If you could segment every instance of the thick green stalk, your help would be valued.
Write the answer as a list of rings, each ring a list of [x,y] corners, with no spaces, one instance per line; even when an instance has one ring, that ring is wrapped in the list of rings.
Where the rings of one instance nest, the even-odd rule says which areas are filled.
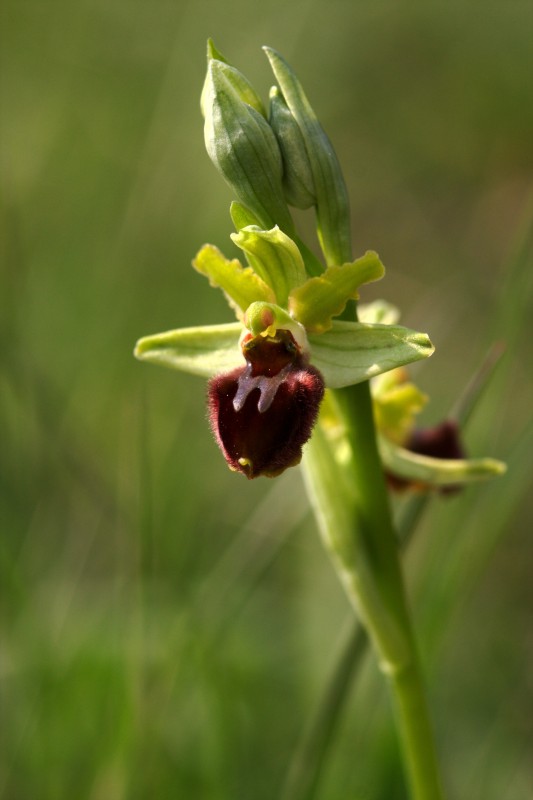
[[[364,629],[356,622],[344,644],[337,664],[309,726],[302,737],[288,771],[283,797],[293,800],[311,800],[316,794],[320,778],[339,720],[341,710],[358,668],[366,651],[367,639]],[[503,346],[497,342],[489,350],[484,360],[465,388],[448,416],[456,421],[463,430],[473,411],[486,389],[503,354]],[[429,493],[413,495],[403,507],[395,526],[402,550],[408,545],[430,498]]]
[[[386,486],[376,444],[369,387],[367,382],[334,392],[334,414],[328,420],[326,411],[309,444],[304,462],[304,470],[310,495],[325,544],[330,553],[349,598],[366,628],[391,689],[407,774],[413,800],[439,800],[442,796],[430,723],[404,589],[397,543],[392,524]]]
[[[357,620],[350,627],[350,631],[342,645],[339,657],[330,676],[322,696],[301,738],[290,762],[282,792],[282,800],[311,800],[318,795],[320,782],[338,727],[342,710],[367,650],[368,640],[365,630]],[[405,506],[396,526],[402,550],[408,544],[428,503],[429,494],[419,494],[412,497]]]
[[[389,676],[389,681],[392,691],[398,728],[402,745],[405,766],[412,794],[414,800],[438,800],[443,797],[433,739],[433,734],[429,718],[426,698],[417,658],[414,652],[412,662]]]

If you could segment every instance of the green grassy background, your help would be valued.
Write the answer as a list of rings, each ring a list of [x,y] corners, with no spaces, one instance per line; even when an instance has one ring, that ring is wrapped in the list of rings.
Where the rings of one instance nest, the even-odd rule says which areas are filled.
[[[130,355],[136,338],[152,332],[231,319],[225,303],[189,265],[205,240],[231,252],[228,191],[205,155],[199,104],[207,36],[266,94],[272,79],[259,46],[272,44],[293,64],[337,149],[351,194],[355,253],[376,248],[388,269],[384,283],[365,291],[364,300],[382,295],[402,307],[404,323],[431,333],[438,352],[415,376],[433,400],[424,421],[437,421],[449,409],[494,340],[507,342],[506,355],[465,436],[470,453],[509,460],[506,478],[430,506],[406,563],[446,783],[456,800],[525,800],[532,796],[533,684],[531,501],[531,324],[533,125],[533,12],[530,3],[322,2],[222,3],[194,0],[6,0],[2,9],[1,225],[2,249],[0,399],[0,797],[10,800],[118,800],[182,798],[273,800],[279,796],[293,750],[335,663],[338,641],[351,614],[310,519],[298,471],[250,483],[228,472],[205,424],[203,381],[138,363]],[[370,658],[347,706],[317,797],[321,800],[401,800],[405,797],[387,699]]]

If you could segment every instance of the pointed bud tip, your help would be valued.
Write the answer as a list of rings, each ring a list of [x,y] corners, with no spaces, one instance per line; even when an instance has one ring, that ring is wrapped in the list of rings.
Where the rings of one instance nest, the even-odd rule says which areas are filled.
[[[263,45],[261,49],[266,54],[270,61],[277,59],[283,60],[281,55],[276,49],[272,47],[267,45]]]
[[[207,41],[207,61],[218,60],[223,62],[228,63],[226,59],[222,54],[216,47],[212,38],[210,36]]]

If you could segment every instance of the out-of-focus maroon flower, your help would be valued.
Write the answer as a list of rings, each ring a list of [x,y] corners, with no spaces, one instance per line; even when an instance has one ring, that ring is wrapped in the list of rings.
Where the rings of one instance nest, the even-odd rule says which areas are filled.
[[[439,459],[465,459],[466,455],[460,439],[460,432],[457,423],[452,420],[444,420],[443,422],[431,427],[413,429],[403,447],[414,453]],[[410,481],[387,472],[387,479],[390,486],[398,490],[407,489],[424,490],[433,488],[425,484]],[[460,487],[455,485],[439,486],[440,494],[450,494],[460,491]]]
[[[302,447],[310,437],[324,392],[324,381],[319,371],[310,365],[288,330],[278,330],[274,336],[248,336],[243,340],[242,349],[246,362],[244,366],[212,378],[208,386],[208,407],[211,426],[215,437],[231,469],[242,473],[251,479],[261,475],[275,477],[291,466],[298,464],[302,455]]]
[[[407,445],[407,449],[419,454],[441,459],[464,459],[466,456],[460,438],[460,434],[458,426],[456,422],[452,420],[446,420],[434,426],[425,428],[415,428],[411,434]]]

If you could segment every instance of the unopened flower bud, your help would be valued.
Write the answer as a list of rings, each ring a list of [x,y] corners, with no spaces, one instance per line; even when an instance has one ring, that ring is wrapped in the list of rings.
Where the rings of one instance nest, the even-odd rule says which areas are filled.
[[[207,52],[208,64],[214,61],[218,62],[219,68],[223,73],[225,78],[232,86],[243,102],[248,104],[264,117],[266,118],[266,113],[262,101],[251,84],[243,74],[229,63],[221,53],[216,48],[211,38],[208,42],[208,48]],[[207,74],[205,80],[201,95],[200,104],[203,116],[205,118],[212,102],[212,96],[213,86]]]
[[[283,167],[281,153],[274,133],[261,112],[257,96],[248,82],[238,71],[219,59],[210,59],[203,95],[203,109],[205,117],[204,135],[207,152],[237,197],[255,216],[266,229],[277,225],[282,229],[292,233],[293,225],[283,192],[282,183]]]
[[[317,234],[328,265],[339,265],[351,259],[351,237],[348,194],[340,166],[331,143],[314,112],[296,76],[286,61],[273,48],[265,47],[265,51],[281,90],[284,100],[300,130],[308,157],[314,184],[313,193],[316,197]]]
[[[290,205],[303,210],[307,209],[316,203],[316,197],[314,181],[311,167],[303,136],[299,127],[284,99],[278,87],[272,87],[270,94],[269,122],[276,136],[281,151],[283,163],[283,187],[287,201]]]

